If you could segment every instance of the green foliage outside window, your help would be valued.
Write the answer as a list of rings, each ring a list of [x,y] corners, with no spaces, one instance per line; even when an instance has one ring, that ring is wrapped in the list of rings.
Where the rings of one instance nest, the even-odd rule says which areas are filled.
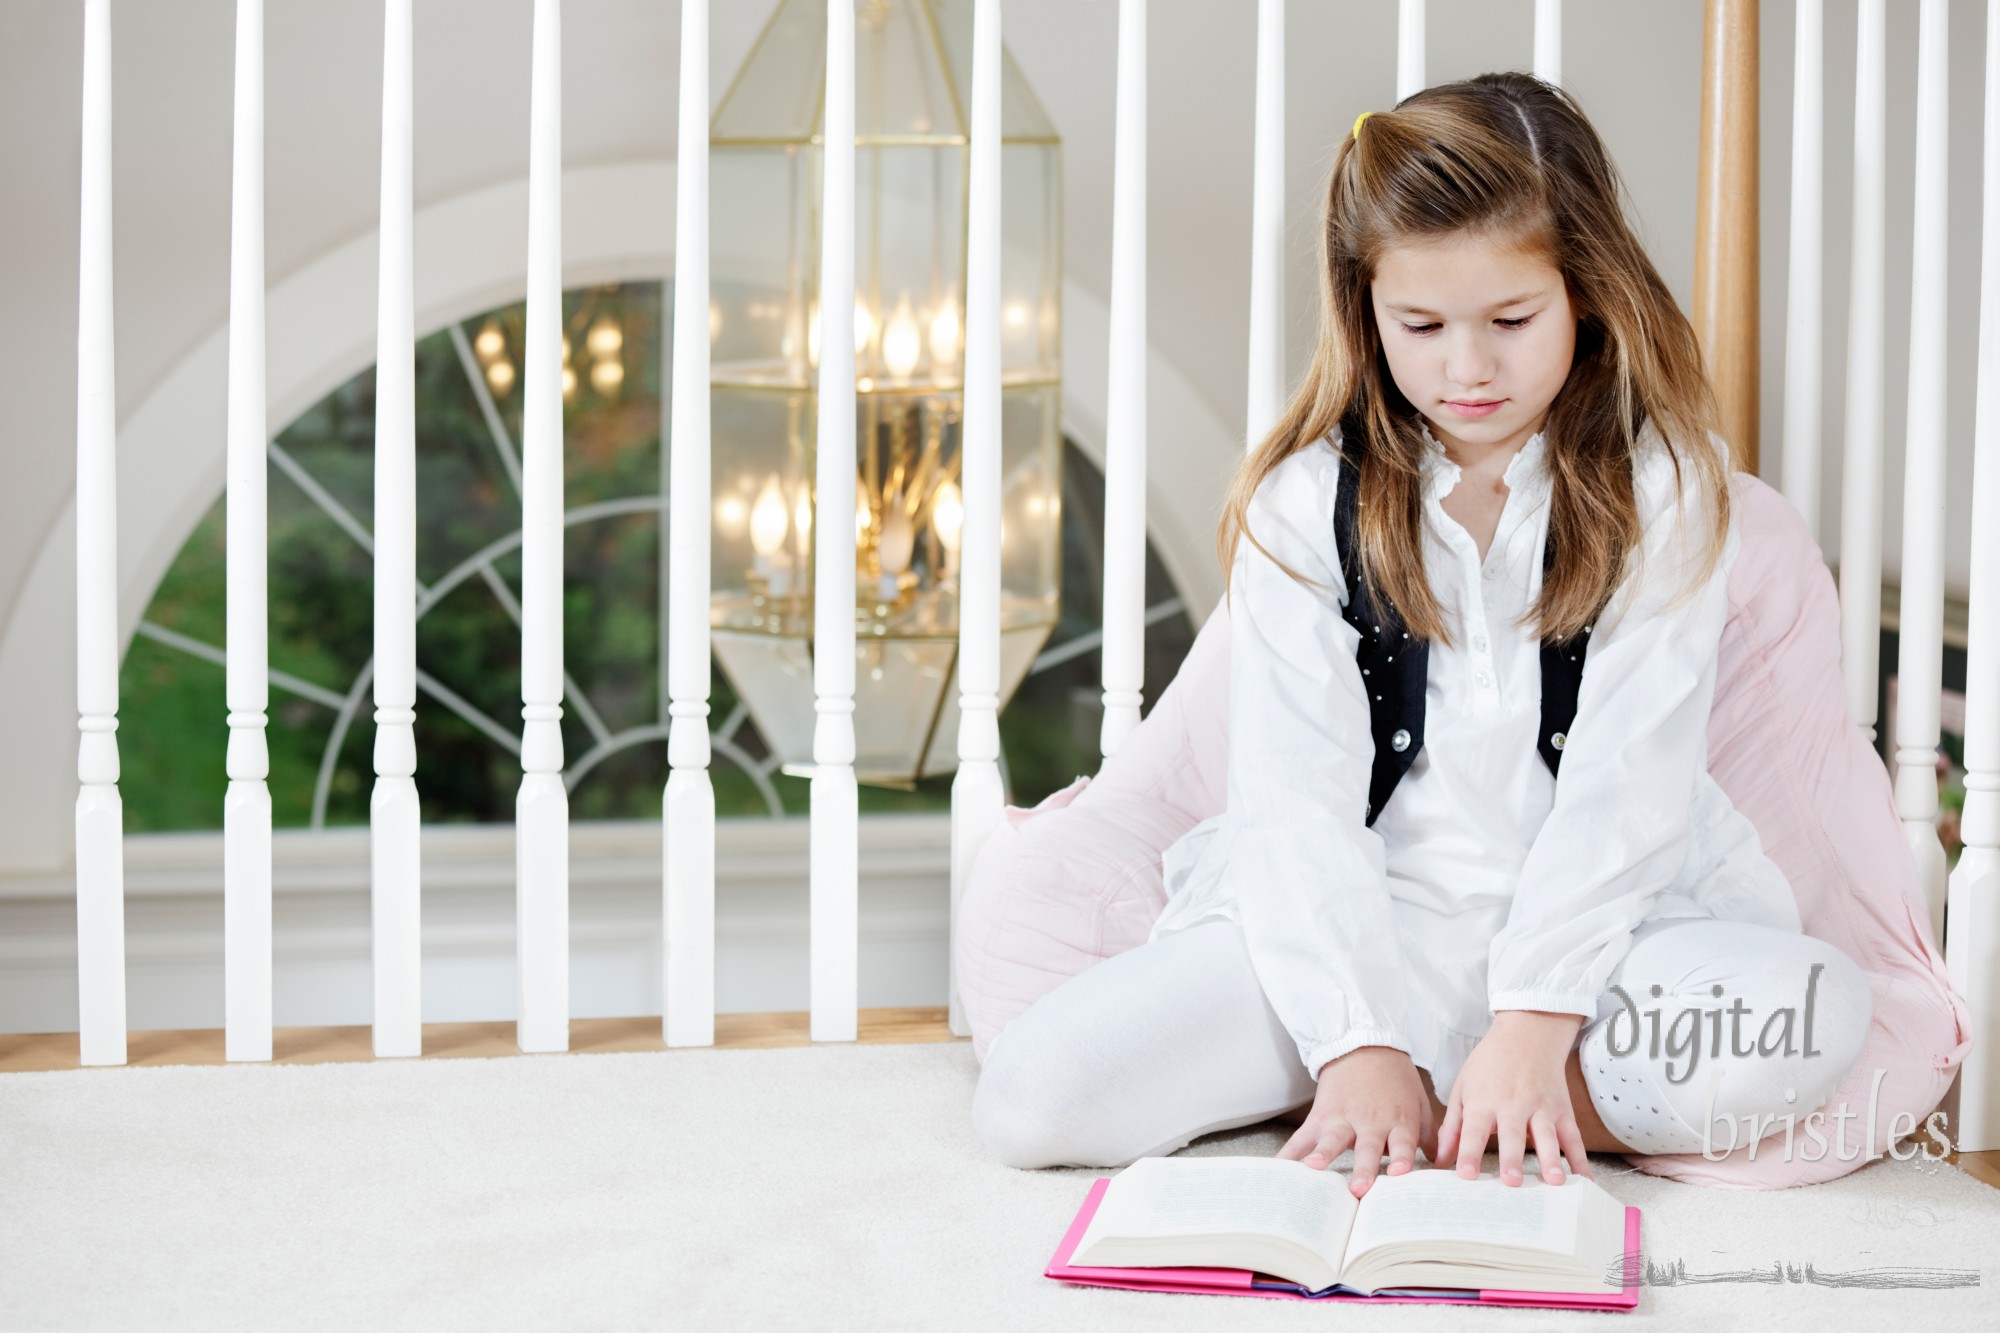
[[[417,349],[417,578],[426,589],[457,579],[418,620],[417,655],[421,676],[461,701],[474,721],[419,690],[417,783],[426,823],[511,823],[521,768],[501,739],[520,733],[520,637],[507,605],[520,597],[519,496],[475,383],[477,377],[518,460],[521,397],[518,379],[493,369],[489,349],[516,365],[525,308],[517,304],[468,321],[421,339]],[[277,435],[268,494],[271,794],[278,828],[366,824],[372,781],[372,703],[364,670],[372,653],[372,561],[362,541],[372,529],[374,377],[372,368],[333,391]],[[622,510],[568,526],[565,544],[565,755],[572,772],[600,745],[586,709],[612,737],[660,724],[662,285],[653,282],[573,289],[564,300],[574,386],[565,411],[565,503],[571,514],[594,504]],[[225,776],[224,669],[212,657],[225,641],[224,500],[197,524],[155,594],[122,666],[120,732],[126,826],[132,832],[221,828]],[[1103,479],[1079,450],[1064,444],[1062,617],[1034,670],[1004,710],[999,724],[1011,802],[1026,806],[1098,766],[1099,652],[1060,650],[1101,625]],[[658,819],[667,774],[664,729],[593,762],[569,796],[574,820]],[[1149,548],[1146,605],[1164,611],[1146,628],[1146,702],[1156,700],[1192,643],[1193,624]],[[710,764],[720,818],[772,815],[764,792],[733,754],[719,748]],[[862,786],[862,812],[949,809],[949,774],[904,790]],[[809,782],[773,771],[767,776],[785,815],[807,813]],[[712,672],[710,730],[722,729],[738,706],[726,676]],[[768,752],[747,718],[731,736],[743,760],[759,765]],[[339,704],[359,698],[337,747]],[[608,324],[619,330],[616,348],[591,333]],[[483,570],[474,557],[508,543]]]

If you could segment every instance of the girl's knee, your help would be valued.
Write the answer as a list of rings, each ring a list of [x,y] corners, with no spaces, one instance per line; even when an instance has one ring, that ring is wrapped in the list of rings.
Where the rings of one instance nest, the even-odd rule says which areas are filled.
[[[1811,1033],[1811,1048],[1802,1049],[1799,1060],[1800,1100],[1808,1107],[1820,1106],[1846,1079],[1865,1048],[1873,1017],[1873,995],[1868,976],[1853,959],[1835,945],[1804,936],[1808,981],[1801,1021],[1802,1032]]]
[[[1671,992],[1639,1001],[1645,1017],[1628,1005],[1586,1028],[1578,1051],[1593,1101],[1613,1134],[1641,1154],[1692,1152],[1705,1145],[1704,1125],[1722,1142],[1754,1142],[1822,1105],[1845,1081],[1865,1047],[1874,1009],[1868,975],[1838,947],[1813,937],[1758,929],[1728,932],[1698,928],[1671,943],[1661,939],[1632,980],[1646,996],[1656,975]]]
[[[1118,1163],[1093,1160],[1079,1140],[1079,1130],[1088,1126],[1088,1108],[1081,1088],[1060,1051],[1044,1049],[1029,1050],[1032,1034],[1022,1030],[1018,1018],[1000,1033],[990,1048],[973,1095],[972,1118],[975,1132],[992,1156],[1003,1165],[1026,1170],[1062,1165],[1110,1166]]]
[[[1755,1061],[1766,1066],[1764,1085],[1785,1102],[1762,1108],[1779,1114],[1817,1106],[1842,1083],[1865,1048],[1873,1015],[1873,995],[1867,975],[1838,945],[1799,933],[1774,944],[1757,966],[1746,959],[1740,985],[1757,1028],[1744,1034],[1745,1045],[1753,1045]]]

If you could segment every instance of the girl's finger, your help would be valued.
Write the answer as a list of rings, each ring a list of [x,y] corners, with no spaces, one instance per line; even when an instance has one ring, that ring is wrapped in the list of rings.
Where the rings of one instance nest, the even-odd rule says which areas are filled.
[[[1500,1117],[1500,1180],[1507,1185],[1520,1185],[1522,1163],[1528,1154],[1528,1125],[1511,1111]]]
[[[1317,1118],[1310,1116],[1296,1129],[1276,1155],[1279,1159],[1301,1160],[1317,1141],[1320,1133],[1319,1122]]]
[[[1499,1118],[1499,1173],[1503,1183],[1510,1185],[1521,1184],[1525,1148],[1526,1126],[1517,1116],[1510,1112]]]
[[[1457,1172],[1463,1178],[1476,1179],[1479,1175],[1488,1142],[1494,1130],[1493,1115],[1486,1110],[1476,1109],[1464,1113],[1462,1131],[1455,1149]]]
[[[1540,1173],[1546,1182],[1553,1185],[1561,1185],[1565,1181],[1554,1117],[1545,1110],[1534,1115],[1530,1121],[1530,1131]]]
[[[1357,1198],[1364,1196],[1379,1171],[1385,1144],[1385,1136],[1382,1130],[1371,1126],[1357,1130],[1354,1148],[1353,1165],[1349,1184],[1350,1190]]]
[[[1579,1128],[1573,1113],[1567,1112],[1556,1118],[1556,1130],[1562,1149],[1568,1160],[1570,1173],[1589,1179],[1593,1178]]]
[[[1304,1160],[1305,1164],[1317,1170],[1325,1170],[1335,1158],[1355,1143],[1355,1131],[1351,1125],[1343,1121],[1335,1121],[1320,1134],[1313,1149]]]
[[[1461,1105],[1455,1100],[1448,1105],[1444,1119],[1439,1128],[1431,1159],[1434,1166],[1440,1166],[1455,1159],[1462,1120]]]
[[[1390,1131],[1387,1150],[1390,1161],[1386,1173],[1393,1175],[1404,1174],[1414,1169],[1418,1135],[1417,1126],[1407,1121],[1400,1121]]]
[[[1429,1162],[1435,1164],[1439,1159],[1437,1127],[1430,1123],[1427,1115],[1425,1125],[1417,1141],[1417,1146]]]

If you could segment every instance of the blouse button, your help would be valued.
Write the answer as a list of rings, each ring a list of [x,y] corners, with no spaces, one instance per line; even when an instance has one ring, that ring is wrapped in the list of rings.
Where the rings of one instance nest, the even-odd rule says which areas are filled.
[[[1477,684],[1482,687],[1490,686],[1492,682],[1491,676],[1486,672],[1482,670],[1476,674],[1475,679]]]
[[[1399,729],[1391,736],[1391,743],[1394,750],[1398,752],[1406,751],[1411,741],[1411,735],[1407,729]]]
[[[1562,750],[1566,744],[1566,734],[1560,731],[1552,734],[1550,741],[1552,747],[1558,750]]]
[[[1494,565],[1489,565],[1484,572],[1484,578],[1488,580],[1493,580],[1497,578],[1499,573],[1499,567]]]
[[[1485,635],[1478,635],[1473,638],[1472,642],[1475,649],[1484,652],[1487,647],[1487,641]]]

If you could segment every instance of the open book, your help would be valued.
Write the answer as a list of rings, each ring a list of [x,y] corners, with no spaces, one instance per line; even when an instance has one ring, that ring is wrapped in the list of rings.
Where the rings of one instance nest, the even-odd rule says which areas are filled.
[[[1615,1298],[1626,1285],[1627,1209],[1593,1181],[1576,1175],[1556,1187],[1529,1173],[1520,1186],[1508,1186],[1489,1174],[1467,1181],[1451,1170],[1424,1167],[1399,1176],[1379,1175],[1362,1200],[1352,1197],[1347,1176],[1288,1159],[1253,1157],[1145,1157],[1111,1179],[1066,1263],[1073,1268],[1197,1266],[1251,1270],[1295,1282],[1308,1296],[1343,1291],[1372,1296],[1386,1291],[1499,1288],[1527,1292],[1585,1294]]]

